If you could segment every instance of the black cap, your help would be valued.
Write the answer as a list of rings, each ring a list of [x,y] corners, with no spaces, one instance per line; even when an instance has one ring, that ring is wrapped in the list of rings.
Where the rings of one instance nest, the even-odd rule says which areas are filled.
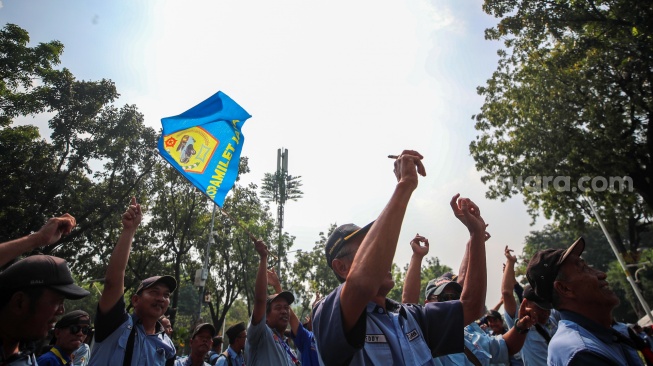
[[[21,289],[42,286],[52,289],[63,294],[65,298],[74,300],[83,298],[90,294],[87,290],[75,285],[69,268],[66,261],[60,258],[46,255],[34,255],[21,260],[15,263],[10,266],[0,274],[0,291]]]
[[[580,256],[584,250],[585,244],[583,237],[579,237],[568,249],[547,249],[537,252],[530,261],[527,268],[527,278],[536,295],[545,302],[552,303],[553,284],[561,267],[570,254],[575,254]]]
[[[225,333],[228,337],[230,343],[234,343],[233,342],[240,333],[246,330],[246,326],[244,322],[240,322],[228,328]]]
[[[154,276],[143,280],[137,289],[135,294],[140,294],[143,290],[148,288],[158,283],[162,283],[169,287],[170,293],[174,292],[177,286],[177,283],[174,277],[166,275],[162,276]]]
[[[551,303],[546,301],[542,299],[538,296],[537,295],[530,284],[528,284],[524,286],[523,297],[530,301],[534,302],[537,306],[545,310],[551,310],[553,307]]]
[[[435,279],[430,280],[427,285],[425,291],[425,296],[427,299],[432,295],[440,295],[447,287],[451,287],[460,294],[462,291],[462,286],[454,280],[458,277],[449,272],[448,272]]]
[[[269,295],[267,299],[267,305],[269,306],[276,298],[280,297],[286,299],[289,305],[293,303],[295,299],[293,294],[290,292],[286,291],[282,291],[282,292],[275,294]]]
[[[503,319],[500,313],[496,310],[490,310],[486,313],[485,317],[488,318],[494,318],[503,321]]]
[[[68,327],[72,325],[76,325],[85,324],[90,326],[90,315],[82,310],[74,310],[62,316],[59,320],[55,325],[55,328],[59,328],[59,329]]]
[[[361,228],[353,223],[342,225],[335,229],[333,233],[329,237],[325,246],[325,252],[328,265],[332,268],[332,262],[337,256],[344,245],[350,240],[361,234],[364,234],[368,232],[374,222],[374,221]]]
[[[211,338],[215,337],[217,333],[215,328],[212,324],[208,323],[202,323],[198,325],[197,325],[194,330],[191,336],[191,339],[195,337],[198,333],[205,329],[208,329],[211,335]]]

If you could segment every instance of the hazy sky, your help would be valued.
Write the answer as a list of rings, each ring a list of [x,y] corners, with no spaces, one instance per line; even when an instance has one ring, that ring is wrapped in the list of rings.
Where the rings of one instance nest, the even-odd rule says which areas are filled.
[[[520,197],[506,202],[485,200],[485,189],[467,148],[476,135],[471,117],[479,111],[483,101],[476,92],[496,68],[498,43],[484,40],[483,30],[496,24],[496,20],[481,11],[482,0],[438,0],[372,1],[314,0],[250,1],[234,0],[188,1],[79,0],[73,1],[1,0],[0,22],[17,24],[29,32],[32,44],[59,39],[65,46],[62,62],[79,80],[113,79],[121,96],[116,105],[135,104],[145,116],[145,124],[160,129],[160,118],[179,114],[221,89],[253,115],[243,126],[245,141],[242,155],[249,157],[251,171],[242,181],[259,183],[264,173],[276,170],[276,149],[283,147],[289,149],[289,173],[302,176],[304,198],[286,203],[285,230],[296,237],[296,249],[310,249],[331,223],[364,225],[378,216],[390,197],[396,183],[388,154],[399,154],[404,148],[422,152],[427,173],[414,193],[406,215],[395,260],[403,268],[411,256],[409,241],[417,232],[431,239],[431,254],[457,271],[468,235],[466,229],[453,217],[448,202],[456,192],[473,199],[480,207],[493,238],[487,243],[488,283],[487,306],[493,306],[499,299],[504,245],[509,245],[521,253],[524,236],[545,224],[542,218],[533,227]]]

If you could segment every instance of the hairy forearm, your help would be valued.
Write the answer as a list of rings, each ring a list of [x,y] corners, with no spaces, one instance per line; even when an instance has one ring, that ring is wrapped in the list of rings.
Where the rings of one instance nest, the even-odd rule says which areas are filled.
[[[3,266],[15,258],[40,246],[42,243],[39,236],[37,234],[33,234],[24,237],[0,244],[0,266]]]
[[[414,188],[400,183],[397,186],[390,200],[365,237],[358,250],[346,282],[365,294],[365,297],[370,299],[377,294],[382,283],[390,271],[407,205]]]

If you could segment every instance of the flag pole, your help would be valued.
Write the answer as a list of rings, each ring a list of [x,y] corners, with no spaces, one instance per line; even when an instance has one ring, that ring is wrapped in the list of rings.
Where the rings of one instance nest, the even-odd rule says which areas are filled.
[[[635,281],[630,274],[628,270],[625,262],[622,255],[619,252],[612,238],[609,234],[603,222],[591,200],[591,199],[581,195],[589,205],[604,234],[610,245],[614,253],[617,258],[620,265],[626,276],[627,281],[629,282],[635,293],[640,303],[646,312],[647,316],[653,325],[653,316],[650,309],[648,304],[641,293],[641,292]]]
[[[213,208],[208,242],[207,242],[205,255],[204,262],[201,275],[201,279],[204,284],[200,287],[199,296],[199,304],[197,316],[197,323],[199,323],[201,316],[201,312],[204,301],[205,283],[208,277],[208,267],[210,248],[214,242],[213,232],[214,226],[214,221],[216,209],[217,204],[213,203]]]

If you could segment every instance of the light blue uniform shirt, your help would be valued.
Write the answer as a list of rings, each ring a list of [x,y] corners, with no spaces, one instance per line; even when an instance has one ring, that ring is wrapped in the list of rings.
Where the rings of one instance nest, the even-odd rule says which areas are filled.
[[[494,365],[501,365],[508,364],[509,360],[509,355],[507,345],[502,335],[494,336],[489,336],[475,321],[469,325],[465,327],[464,336],[465,345],[477,358],[483,366]],[[460,366],[472,366],[474,365],[467,357],[464,353],[457,353],[439,357],[435,359],[437,365],[449,366],[453,365]]]
[[[231,358],[231,360],[230,364],[227,364],[227,358],[225,357],[219,357],[216,362],[215,366],[244,366],[245,364],[244,358],[242,353],[240,354],[236,353],[229,345],[227,351]]]
[[[433,355],[461,352],[463,348],[463,313],[462,304],[458,301],[431,303],[424,306],[409,304],[400,304],[388,299],[386,301],[386,310],[372,302],[368,303],[353,329],[346,334],[344,330],[340,304],[341,285],[317,305],[313,314],[313,330],[322,362],[326,365],[435,365]]]
[[[281,342],[286,342],[285,338],[281,337],[266,324],[266,318],[265,315],[257,325],[253,325],[250,320],[247,331],[246,345],[245,349],[248,366],[258,366],[256,365],[267,366],[271,365],[280,366],[295,366],[294,362],[284,346]],[[293,354],[296,358],[296,354]]]
[[[524,344],[519,354],[524,366],[547,366],[548,345],[543,336],[536,330],[535,326],[532,326],[527,334]],[[552,337],[558,329],[558,311],[552,310],[548,320],[544,325],[541,325],[549,334]],[[518,315],[518,309],[517,314],[511,315],[504,312],[506,322],[509,328],[514,327],[515,319]]]

